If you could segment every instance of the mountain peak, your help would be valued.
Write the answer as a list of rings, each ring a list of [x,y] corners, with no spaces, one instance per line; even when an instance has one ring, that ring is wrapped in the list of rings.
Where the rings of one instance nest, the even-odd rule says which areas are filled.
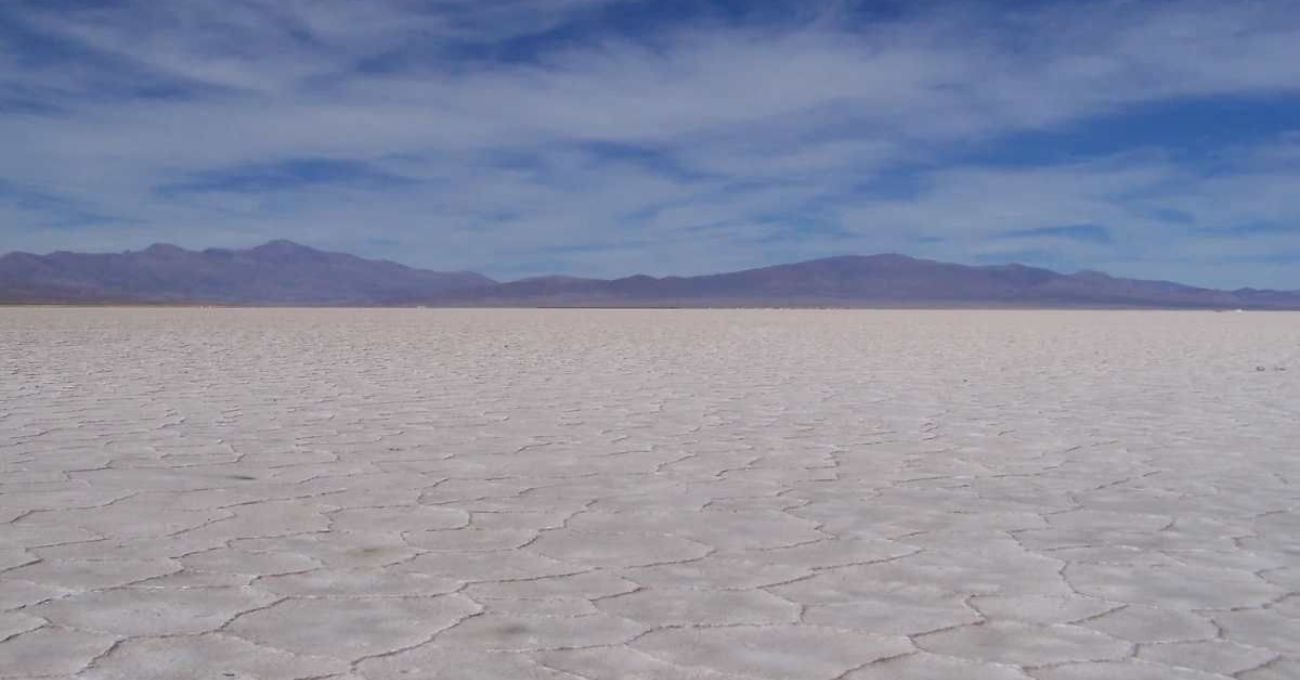
[[[342,254],[328,253],[292,241],[280,239],[268,242],[245,251],[254,258],[278,263],[324,261],[335,257],[342,256]]]
[[[255,252],[318,252],[312,248],[287,239],[275,239],[250,249]]]
[[[878,253],[874,254],[839,255],[804,261],[808,263],[846,263],[850,264],[869,263],[905,263],[918,262],[917,258],[897,253]]]
[[[141,252],[152,256],[172,256],[182,254],[186,252],[184,249],[172,244],[159,242],[151,245],[147,247]]]

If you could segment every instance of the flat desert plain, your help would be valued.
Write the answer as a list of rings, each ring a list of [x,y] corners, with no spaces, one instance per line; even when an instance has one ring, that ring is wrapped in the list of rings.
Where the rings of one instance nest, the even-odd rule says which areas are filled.
[[[102,309],[10,308],[0,314],[0,677],[115,679],[644,679],[1279,680],[1300,674],[1300,314],[1207,312]]]

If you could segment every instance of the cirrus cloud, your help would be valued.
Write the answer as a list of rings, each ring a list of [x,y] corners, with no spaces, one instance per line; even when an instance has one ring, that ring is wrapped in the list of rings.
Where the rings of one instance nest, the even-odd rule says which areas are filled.
[[[1073,3],[749,3],[747,12],[722,4],[588,0],[476,2],[465,0],[388,0],[372,3],[247,0],[130,1],[110,4],[19,2],[0,7],[0,240],[8,249],[125,249],[159,239],[192,246],[239,245],[280,237],[433,267],[477,269],[493,275],[691,273],[841,253],[892,250],[968,262],[1015,259],[1065,268],[1085,267],[1222,285],[1300,286],[1287,264],[1299,259],[1295,112],[1300,114],[1300,12],[1290,2],[1096,1]]]

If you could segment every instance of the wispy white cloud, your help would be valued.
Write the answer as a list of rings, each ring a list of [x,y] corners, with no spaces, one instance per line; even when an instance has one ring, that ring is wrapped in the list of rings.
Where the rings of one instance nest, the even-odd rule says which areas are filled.
[[[661,17],[643,32],[616,28],[610,13],[629,9],[617,0],[383,2],[216,0],[137,1],[79,10],[24,3],[0,10],[15,39],[0,55],[0,175],[13,195],[45,196],[107,220],[71,231],[38,202],[0,199],[0,240],[12,248],[124,248],[162,239],[189,245],[239,245],[277,236],[439,267],[473,267],[508,276],[561,268],[576,273],[683,273],[852,251],[897,250],[968,261],[1025,255],[1065,266],[1105,266],[1128,273],[1158,272],[1216,284],[1229,279],[1300,287],[1294,274],[1251,275],[1250,258],[1300,248],[1282,225],[1297,225],[1295,137],[1267,135],[1221,152],[1232,158],[1191,161],[1142,145],[1080,159],[1065,149],[1027,164],[968,159],[971,149],[994,149],[1018,135],[1100,125],[1137,107],[1208,98],[1300,98],[1300,14],[1290,2],[1082,2],[1019,6],[924,3],[896,18],[862,20],[835,2],[802,9],[792,21]],[[1061,227],[1100,225],[1111,240],[1071,239]],[[314,164],[364,169],[327,178],[298,171]],[[271,167],[289,174],[258,186]],[[4,108],[6,96],[40,104]]]

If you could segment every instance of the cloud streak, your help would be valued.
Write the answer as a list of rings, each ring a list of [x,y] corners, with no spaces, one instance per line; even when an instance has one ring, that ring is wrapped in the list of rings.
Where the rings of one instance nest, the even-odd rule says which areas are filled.
[[[1293,188],[1300,177],[1295,132],[1267,112],[1300,103],[1300,11],[1287,2],[1090,2],[1017,5],[920,3],[865,7],[847,3],[766,4],[746,13],[707,5],[599,0],[366,3],[195,0],[161,3],[136,0],[99,9],[21,2],[0,10],[0,137],[0,177],[13,192],[50,197],[51,206],[0,200],[0,239],[11,248],[123,249],[154,240],[232,247],[277,236],[425,265],[511,276],[560,271],[579,274],[688,273],[840,253],[896,250],[969,262],[1023,255],[1033,263],[1176,276],[1198,283],[1245,283],[1300,288],[1300,278],[1276,264],[1280,253],[1300,254],[1289,225],[1300,224]],[[1188,159],[1182,150],[1207,134],[1205,117],[1180,116],[1181,104],[1233,102],[1268,125]],[[1188,126],[1187,132],[1079,157],[1069,142],[1079,136],[1121,138],[1130,117],[1152,105],[1163,111],[1156,123]],[[68,235],[54,202],[106,219]]]

